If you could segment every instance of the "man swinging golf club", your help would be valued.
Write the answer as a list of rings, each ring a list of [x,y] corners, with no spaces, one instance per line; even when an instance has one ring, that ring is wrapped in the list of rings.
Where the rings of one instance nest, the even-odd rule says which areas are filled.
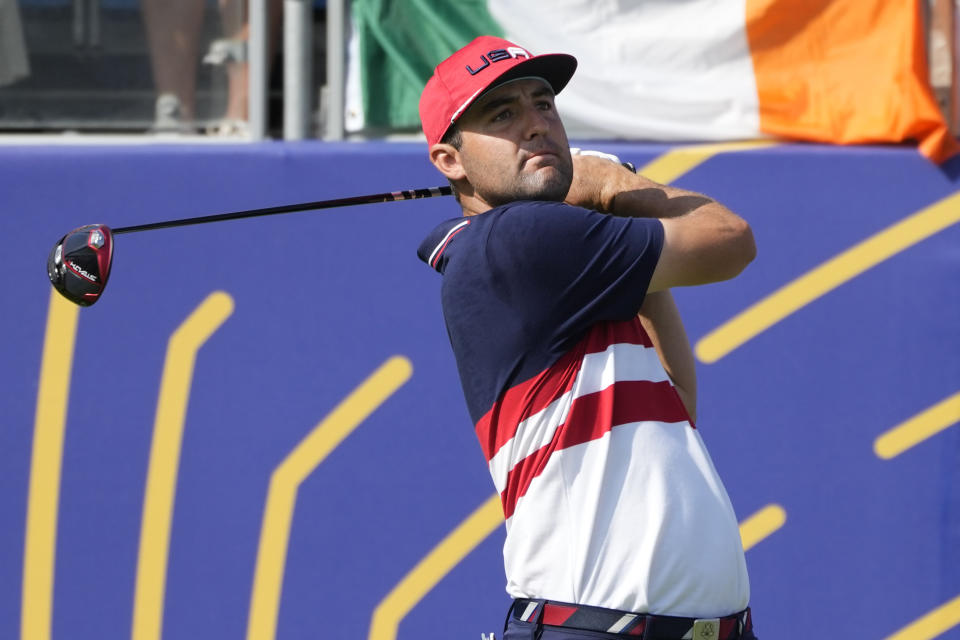
[[[504,554],[508,593],[514,598],[504,629],[506,639],[642,638],[712,640],[753,639],[747,571],[737,523],[731,504],[696,428],[696,380],[692,352],[669,289],[730,279],[740,273],[756,254],[748,223],[709,197],[652,182],[613,161],[589,155],[572,155],[554,100],[575,72],[576,59],[564,54],[536,55],[510,42],[485,35],[440,62],[421,95],[420,114],[432,164],[450,181],[464,215],[438,225],[421,244],[417,255],[442,274],[442,307],[468,408],[503,507],[507,530]]]

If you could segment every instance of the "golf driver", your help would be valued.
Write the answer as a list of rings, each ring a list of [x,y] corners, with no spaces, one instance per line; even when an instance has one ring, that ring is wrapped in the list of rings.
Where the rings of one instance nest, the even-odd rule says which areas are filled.
[[[56,290],[73,303],[83,306],[90,306],[100,298],[109,278],[113,256],[113,235],[253,217],[374,203],[426,198],[449,195],[453,192],[449,186],[431,188],[399,191],[265,208],[166,221],[111,229],[103,224],[86,225],[70,231],[57,242],[49,254],[47,262],[48,277]]]

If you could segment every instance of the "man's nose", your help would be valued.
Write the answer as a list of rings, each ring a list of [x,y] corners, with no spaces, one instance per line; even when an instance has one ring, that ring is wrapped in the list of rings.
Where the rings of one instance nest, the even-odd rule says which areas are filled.
[[[549,129],[549,122],[544,112],[534,106],[529,106],[525,111],[524,131],[528,138],[538,135],[545,135]]]

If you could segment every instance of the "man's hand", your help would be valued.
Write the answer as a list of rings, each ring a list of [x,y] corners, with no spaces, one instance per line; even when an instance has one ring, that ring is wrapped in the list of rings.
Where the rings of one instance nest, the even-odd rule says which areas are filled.
[[[619,192],[631,188],[637,176],[627,168],[622,165],[616,157],[608,154],[597,155],[591,152],[581,152],[572,148],[574,174],[573,181],[565,200],[569,204],[605,213],[613,213],[614,199]]]
[[[616,156],[594,151],[583,151],[571,148],[575,176],[564,202],[569,204],[620,216],[663,218],[674,217],[685,214],[711,201],[709,198],[656,183],[624,166]]]

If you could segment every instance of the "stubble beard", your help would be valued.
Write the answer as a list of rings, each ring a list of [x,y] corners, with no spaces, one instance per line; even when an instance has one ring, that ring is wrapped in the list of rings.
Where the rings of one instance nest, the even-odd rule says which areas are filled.
[[[520,174],[514,182],[502,191],[491,193],[480,193],[484,200],[493,207],[501,206],[512,202],[525,200],[562,202],[566,196],[572,183],[573,173],[572,164],[562,162],[529,174]]]

